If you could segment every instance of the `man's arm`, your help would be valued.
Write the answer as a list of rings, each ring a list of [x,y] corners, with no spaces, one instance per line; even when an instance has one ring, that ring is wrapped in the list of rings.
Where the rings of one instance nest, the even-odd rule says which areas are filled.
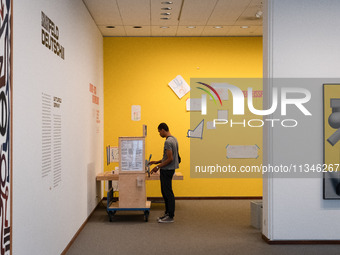
[[[150,172],[152,174],[156,172],[161,168],[169,164],[173,161],[173,155],[172,150],[166,150],[167,158],[164,162],[160,163],[161,161],[159,162],[160,164],[152,169]],[[156,164],[158,164],[157,162]]]
[[[151,161],[147,164],[149,165],[162,163],[161,162],[163,161],[161,160],[157,161]]]

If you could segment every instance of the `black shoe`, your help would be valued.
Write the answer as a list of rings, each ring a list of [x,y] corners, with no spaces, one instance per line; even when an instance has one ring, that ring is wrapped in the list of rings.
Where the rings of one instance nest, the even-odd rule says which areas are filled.
[[[170,214],[166,213],[164,215],[157,218],[158,221],[166,217],[166,216],[170,216],[168,215]]]
[[[164,217],[163,219],[159,219],[158,222],[159,223],[173,223],[174,221],[174,219],[169,216]]]

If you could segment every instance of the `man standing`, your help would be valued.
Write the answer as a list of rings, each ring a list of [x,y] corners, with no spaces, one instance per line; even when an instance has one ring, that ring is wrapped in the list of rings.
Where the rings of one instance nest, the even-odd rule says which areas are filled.
[[[157,219],[159,223],[170,223],[174,222],[175,200],[174,194],[172,188],[172,178],[175,172],[175,169],[179,168],[178,143],[176,138],[172,136],[166,123],[161,123],[158,127],[158,131],[161,137],[166,139],[164,145],[163,157],[162,160],[156,161],[151,161],[148,165],[159,164],[151,170],[151,174],[156,173],[160,168],[160,174],[161,190],[165,203],[165,214]]]

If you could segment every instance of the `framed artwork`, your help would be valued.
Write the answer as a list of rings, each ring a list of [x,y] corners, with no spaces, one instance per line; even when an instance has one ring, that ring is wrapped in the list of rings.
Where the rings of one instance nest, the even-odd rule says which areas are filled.
[[[323,137],[324,141],[324,154],[323,177],[323,199],[340,199],[340,166],[339,168],[340,160],[340,84],[323,84],[323,111],[324,115],[323,126],[324,133]]]

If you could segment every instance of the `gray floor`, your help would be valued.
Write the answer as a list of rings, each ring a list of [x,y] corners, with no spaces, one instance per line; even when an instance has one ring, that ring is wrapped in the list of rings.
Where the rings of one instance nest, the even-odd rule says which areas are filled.
[[[155,220],[164,211],[164,204],[152,203],[149,221],[145,223],[142,212],[118,212],[110,223],[104,206],[98,207],[83,230],[68,251],[67,255],[80,255],[133,254],[143,255],[158,254],[165,255],[169,254],[184,255],[246,254],[340,254],[340,245],[269,245],[262,240],[260,231],[250,226],[250,200],[177,200],[175,222],[170,224],[160,224]]]

